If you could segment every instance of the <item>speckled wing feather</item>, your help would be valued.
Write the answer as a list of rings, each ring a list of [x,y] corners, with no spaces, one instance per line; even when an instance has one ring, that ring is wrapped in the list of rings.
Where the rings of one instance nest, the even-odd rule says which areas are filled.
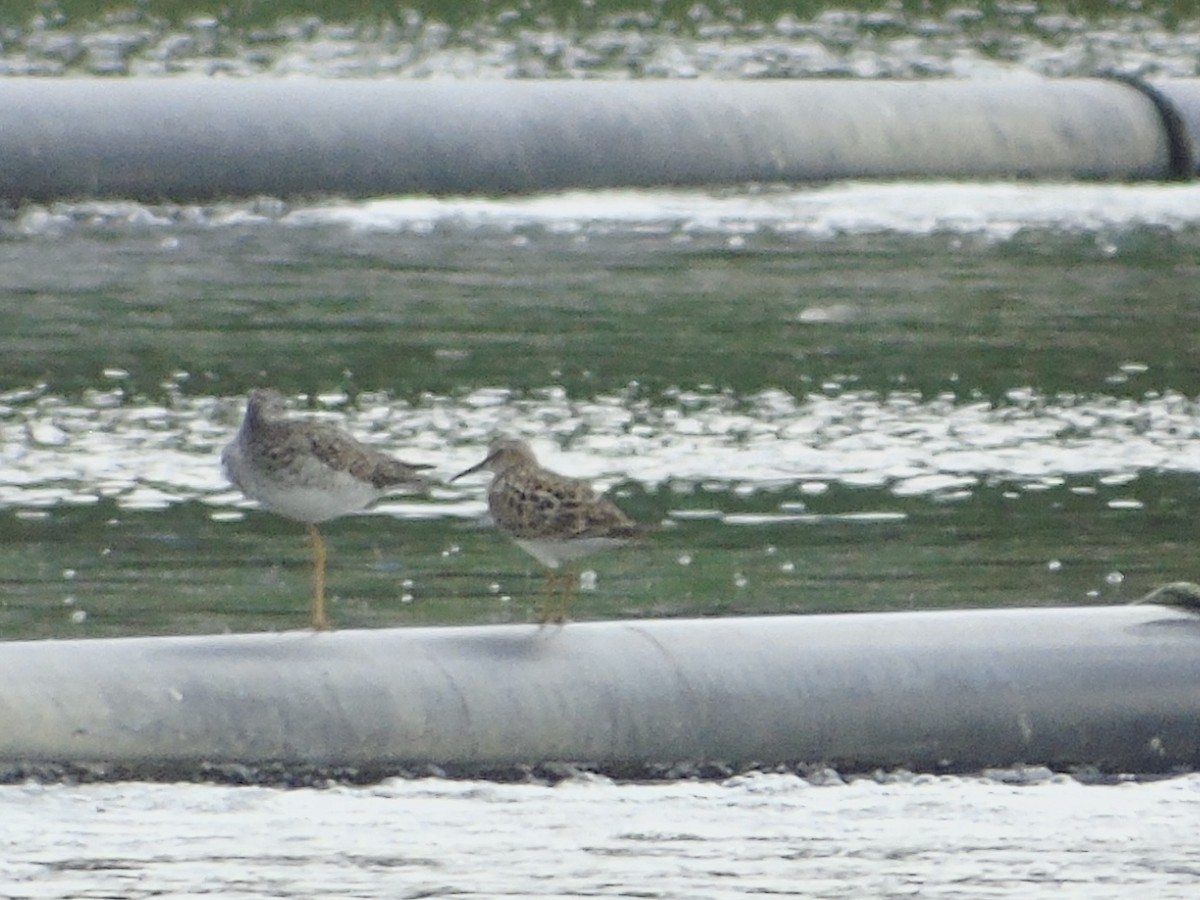
[[[426,481],[416,473],[421,469],[427,469],[429,465],[405,463],[357,440],[334,426],[309,420],[300,422],[283,422],[278,425],[289,429],[288,439],[278,446],[288,448],[292,455],[308,454],[333,470],[346,472],[355,478],[368,483],[380,490],[402,484],[421,485]]]
[[[489,507],[497,523],[517,539],[608,537],[622,539],[634,537],[636,524],[610,501],[598,495],[587,483],[540,469],[515,468],[496,478],[488,495]]]

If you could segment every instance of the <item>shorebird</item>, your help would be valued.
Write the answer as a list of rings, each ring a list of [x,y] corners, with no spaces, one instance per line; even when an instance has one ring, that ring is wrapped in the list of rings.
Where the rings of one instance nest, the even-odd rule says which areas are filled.
[[[306,524],[312,545],[314,565],[314,589],[311,620],[313,630],[327,630],[330,626],[325,603],[327,549],[317,524],[362,510],[399,487],[420,487],[428,483],[417,472],[430,466],[403,462],[361,442],[331,424],[320,421],[288,418],[284,396],[274,389],[256,389],[250,393],[243,422],[235,438],[224,448],[221,458],[226,476],[248,497],[277,514]]]
[[[546,596],[539,622],[566,622],[576,577],[569,565],[560,577],[559,568],[593,552],[625,544],[637,534],[637,525],[609,500],[598,494],[584,481],[558,474],[540,466],[526,441],[501,437],[491,441],[485,460],[449,479],[454,480],[481,470],[490,470],[494,475],[487,494],[488,506],[496,525],[546,568]],[[556,586],[561,594],[557,608],[552,606]]]

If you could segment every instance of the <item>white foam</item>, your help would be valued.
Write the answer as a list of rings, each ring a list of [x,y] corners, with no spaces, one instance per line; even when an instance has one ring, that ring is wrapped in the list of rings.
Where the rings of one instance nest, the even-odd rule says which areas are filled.
[[[1152,184],[900,182],[842,182],[830,186],[721,193],[698,190],[647,190],[579,191],[514,198],[398,198],[310,207],[288,214],[283,221],[293,226],[340,225],[357,230],[405,233],[444,228],[512,231],[537,227],[556,233],[597,234],[638,229],[665,234],[746,234],[762,231],[822,238],[885,233],[924,235],[943,233],[1005,239],[1030,228],[1086,233],[1149,225],[1175,230],[1200,224],[1200,184]]]
[[[748,239],[761,234],[819,239],[878,234],[971,236],[992,241],[1004,241],[1024,232],[1042,230],[1093,235],[1105,243],[1113,233],[1141,226],[1175,231],[1200,225],[1200,185],[1021,182],[845,182],[801,187],[772,186],[715,192],[707,189],[639,189],[576,191],[507,197],[398,197],[359,201],[339,201],[291,209],[281,206],[262,213],[260,200],[199,207],[149,206],[123,201],[94,201],[25,207],[13,226],[21,236],[57,238],[71,230],[159,230],[170,232],[198,228],[346,228],[356,232],[422,234],[438,231],[509,233],[522,242],[522,232],[533,229],[582,241],[604,237],[656,236],[684,243],[708,236],[727,237],[732,249],[748,246]],[[852,307],[835,305],[801,311],[800,322],[842,321],[854,312]],[[1135,360],[1117,374],[1138,374]]]

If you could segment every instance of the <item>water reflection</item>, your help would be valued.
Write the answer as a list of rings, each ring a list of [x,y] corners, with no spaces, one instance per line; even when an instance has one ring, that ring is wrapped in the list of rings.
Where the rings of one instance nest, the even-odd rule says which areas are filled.
[[[1007,482],[1011,490],[1029,492],[1064,485],[1067,475],[1114,487],[1135,480],[1141,472],[1198,473],[1200,457],[1190,451],[1200,434],[1200,404],[1178,393],[1151,393],[1139,401],[1103,396],[1043,396],[1032,390],[1012,390],[1003,403],[961,402],[951,394],[930,399],[899,390],[883,398],[871,392],[833,391],[798,397],[777,389],[743,397],[715,390],[669,391],[650,397],[636,389],[574,401],[558,388],[524,394],[490,387],[455,397],[427,395],[414,404],[377,394],[362,396],[351,406],[344,394],[331,394],[309,415],[342,423],[363,441],[419,458],[444,476],[467,467],[497,432],[523,437],[555,454],[561,466],[582,478],[636,483],[643,490],[709,485],[737,492],[791,490],[813,497],[834,484],[885,489],[895,496],[951,500],[966,498],[981,484]],[[118,391],[92,391],[79,402],[26,390],[1,397],[0,439],[7,475],[0,487],[0,505],[25,509],[112,499],[122,509],[161,509],[193,500],[221,510],[248,506],[226,482],[215,460],[236,429],[243,398],[175,396],[165,407],[125,397]],[[382,510],[398,518],[472,514],[479,509],[478,492],[460,485],[440,487],[429,502],[383,503]]]

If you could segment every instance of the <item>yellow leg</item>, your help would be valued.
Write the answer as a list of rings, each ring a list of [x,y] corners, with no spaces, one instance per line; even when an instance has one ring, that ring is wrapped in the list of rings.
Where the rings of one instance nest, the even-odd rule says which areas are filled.
[[[561,574],[562,584],[559,607],[553,622],[557,624],[565,624],[568,620],[568,616],[578,585],[578,576],[573,567],[568,565]]]
[[[557,569],[547,568],[545,575],[543,604],[538,619],[538,624],[543,625],[552,621],[554,616],[553,604],[558,578]]]
[[[542,609],[538,620],[540,624],[565,624],[577,581],[577,577],[571,567],[562,570],[549,568],[546,570],[545,583],[545,594]]]
[[[312,607],[311,627],[317,631],[328,630],[330,626],[325,604],[326,566],[327,550],[325,542],[317,526],[310,523],[308,528],[313,550],[314,566],[314,593]]]

